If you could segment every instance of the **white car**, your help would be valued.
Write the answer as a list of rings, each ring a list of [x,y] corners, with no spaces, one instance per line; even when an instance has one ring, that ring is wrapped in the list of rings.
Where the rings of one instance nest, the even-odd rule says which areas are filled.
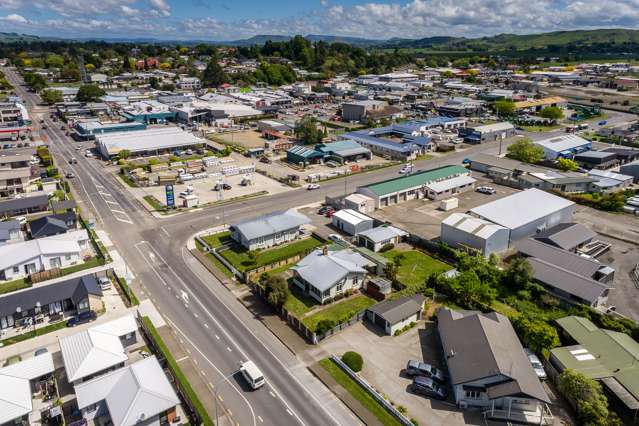
[[[496,191],[493,187],[487,186],[481,186],[476,188],[476,191],[481,193],[491,195],[496,193]]]
[[[540,380],[545,380],[547,377],[547,375],[542,364],[537,356],[530,349],[526,348],[524,350],[531,364],[533,369]]]
[[[19,222],[20,225],[25,225],[27,222],[27,218],[24,216],[18,216],[14,218],[14,219]]]
[[[333,233],[328,235],[328,239],[336,243],[340,243],[345,242],[347,241],[341,236]]]
[[[110,279],[106,277],[102,277],[98,279],[101,290],[108,290],[110,289],[112,284]]]
[[[307,186],[307,190],[315,190],[320,188],[320,185],[318,184],[308,184]]]

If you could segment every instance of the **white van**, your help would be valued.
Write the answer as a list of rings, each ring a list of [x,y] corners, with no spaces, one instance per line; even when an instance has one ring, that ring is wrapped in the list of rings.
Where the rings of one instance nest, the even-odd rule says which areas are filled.
[[[265,380],[263,375],[261,372],[253,362],[249,360],[244,363],[240,366],[240,370],[243,376],[254,391],[259,388],[265,384]]]

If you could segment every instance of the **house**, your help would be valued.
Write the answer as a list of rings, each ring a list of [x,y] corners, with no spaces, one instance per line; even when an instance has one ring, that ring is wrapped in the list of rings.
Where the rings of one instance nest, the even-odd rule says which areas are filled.
[[[32,173],[30,162],[32,155],[28,152],[8,152],[0,154],[0,196],[7,197],[19,193],[26,193],[28,187],[37,177],[37,173]]]
[[[459,136],[464,138],[464,141],[468,143],[477,144],[506,139],[515,135],[516,133],[515,127],[510,123],[506,122],[502,122],[498,123],[481,125],[467,125],[467,127],[460,129]]]
[[[372,229],[373,225],[373,219],[357,211],[348,209],[340,210],[334,213],[332,217],[332,226],[349,235],[355,235],[361,232]]]
[[[21,278],[37,272],[58,268],[63,268],[83,262],[82,254],[88,247],[89,238],[86,230],[77,230],[65,234],[57,235],[0,246],[0,280],[11,280]]]
[[[373,228],[357,233],[357,243],[358,245],[374,252],[379,252],[384,247],[390,244],[395,245],[408,236],[408,233],[398,228],[391,226],[378,226],[380,227]]]
[[[103,294],[96,278],[92,273],[83,276],[67,279],[50,281],[44,284],[0,295],[0,330],[22,325],[35,319],[36,323],[47,320],[51,321],[55,318],[62,319],[65,315],[70,316],[91,310],[98,311],[105,307],[102,300]]]
[[[471,176],[471,172],[466,168],[459,166],[443,166],[438,168],[416,172],[388,180],[357,188],[356,192],[374,199],[376,208],[381,208],[414,199],[430,198],[434,199],[472,190],[475,181]],[[431,185],[437,182],[446,182],[442,187]],[[465,177],[462,180],[453,179],[458,177]]]
[[[610,402],[621,416],[625,424],[632,424],[639,405],[639,384],[636,379],[639,374],[639,344],[629,336],[621,332],[599,328],[588,319],[576,316],[566,316],[555,321],[561,330],[562,341],[568,341],[572,344],[550,350],[550,364],[560,373],[566,369],[570,369],[600,382],[606,393]]]
[[[567,251],[574,252],[579,248],[586,244],[590,243],[596,236],[596,233],[589,228],[579,223],[562,223],[534,235],[535,239],[544,243],[549,244]]]
[[[595,169],[593,169],[588,172],[588,176],[595,180],[592,185],[594,187],[594,191],[601,192],[614,192],[625,189],[633,184],[634,178],[633,176],[623,174],[610,171]]]
[[[548,160],[556,160],[559,158],[573,158],[575,155],[592,149],[592,142],[574,134],[566,134],[540,140],[534,141],[535,144],[541,147],[544,151],[544,157]]]
[[[471,209],[470,214],[474,216],[491,222],[506,228],[510,231],[509,238],[511,242],[524,238],[561,223],[572,222],[572,217],[576,207],[575,203],[560,197],[535,188],[531,188]]]
[[[230,228],[232,239],[249,250],[262,249],[292,241],[300,237],[301,233],[301,227],[311,222],[309,218],[293,209],[282,212],[276,212],[253,219],[246,220],[233,225]]]
[[[493,253],[500,253],[508,250],[509,240],[509,230],[504,227],[482,219],[474,217],[464,213],[453,213],[441,222],[441,229],[440,240],[444,243],[452,247],[468,250],[475,250],[487,257]]]
[[[362,288],[368,272],[365,268],[373,266],[371,262],[358,253],[350,249],[345,249],[337,251],[329,251],[327,247],[312,252],[291,268],[294,274],[293,282],[306,294],[323,304],[332,301],[337,295],[341,295],[348,291]]]
[[[33,239],[55,235],[63,234],[70,230],[75,229],[77,224],[77,217],[74,211],[68,211],[64,213],[45,216],[32,221],[28,223],[31,236]]]
[[[366,310],[366,317],[370,322],[383,329],[387,335],[392,335],[397,331],[408,325],[421,319],[425,298],[422,294],[419,294],[411,296],[407,296],[392,300],[386,300],[376,304]]]
[[[578,163],[582,167],[588,169],[608,169],[616,166],[620,163],[617,158],[617,154],[613,152],[591,150],[592,151],[583,152],[574,156],[574,161]]]
[[[7,221],[0,222],[0,245],[15,242],[24,241],[24,235],[22,231],[22,227],[17,220],[9,220]]]
[[[0,201],[0,216],[5,217],[9,217],[26,214],[41,212],[48,210],[49,206],[49,198],[47,194],[39,193],[40,194],[31,195],[20,198],[16,198],[2,201]]]
[[[4,425],[39,424],[42,406],[34,405],[35,395],[39,393],[37,386],[40,382],[45,380],[52,376],[55,370],[52,353],[44,353],[7,366],[0,369],[0,424]]]
[[[525,257],[532,268],[534,278],[556,296],[571,304],[583,304],[593,307],[605,306],[610,292],[613,288],[612,283],[614,279],[615,270],[611,267],[597,261],[543,242],[531,238],[522,240],[517,243],[517,248],[520,255]]]
[[[137,342],[137,324],[133,315],[129,314],[114,320],[100,324],[75,334],[60,338],[59,342],[64,366],[69,383],[76,385],[115,369],[123,367],[128,358],[125,348]]]
[[[455,402],[461,407],[480,408],[486,419],[517,423],[552,424],[552,417],[547,407],[550,401],[531,364],[508,318],[496,312],[487,313],[454,311],[447,308],[439,308],[438,313],[438,328],[449,373]]]
[[[85,421],[97,424],[111,424],[115,426],[122,426],[171,424],[176,416],[176,407],[180,402],[172,386],[155,356],[151,356],[88,381],[75,385],[75,392],[77,399],[77,405],[80,410]]]

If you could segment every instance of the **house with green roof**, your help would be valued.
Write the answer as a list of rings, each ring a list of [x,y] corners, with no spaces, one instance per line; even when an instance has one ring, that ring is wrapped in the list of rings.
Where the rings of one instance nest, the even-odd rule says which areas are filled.
[[[579,372],[590,378],[600,381],[609,396],[620,409],[620,414],[633,418],[639,409],[639,343],[624,333],[599,328],[588,319],[576,316],[567,316],[556,321],[560,328],[564,338],[574,344],[551,350],[550,361],[551,365],[559,372],[569,369]]]
[[[374,199],[376,208],[381,208],[410,200],[426,198],[436,200],[450,197],[474,188],[475,179],[471,177],[471,171],[461,166],[444,166],[429,170],[419,171],[395,178],[375,183],[370,185],[359,187],[356,192],[370,197]]]

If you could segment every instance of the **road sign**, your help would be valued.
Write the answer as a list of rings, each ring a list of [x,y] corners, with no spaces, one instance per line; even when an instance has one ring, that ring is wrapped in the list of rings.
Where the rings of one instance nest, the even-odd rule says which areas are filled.
[[[166,201],[167,207],[172,208],[175,206],[174,188],[172,184],[167,184],[166,186],[165,184]]]

